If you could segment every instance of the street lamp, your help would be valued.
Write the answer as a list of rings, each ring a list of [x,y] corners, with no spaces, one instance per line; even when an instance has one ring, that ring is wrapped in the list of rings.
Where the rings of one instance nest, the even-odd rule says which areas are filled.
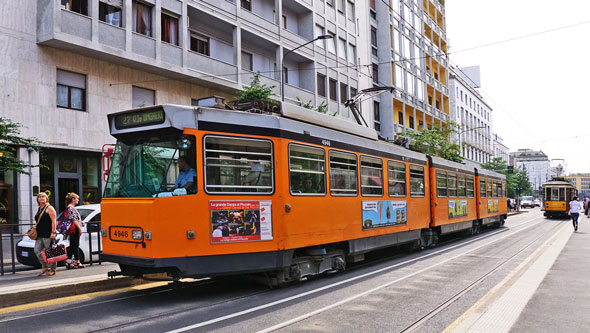
[[[321,35],[312,40],[302,44],[291,50],[282,55],[280,63],[280,68],[281,76],[280,74],[281,92],[281,100],[283,103],[285,99],[284,96],[284,72],[283,67],[284,59],[285,59],[287,55],[300,48],[304,46],[314,42],[318,40],[332,39],[334,36],[330,34],[326,34],[328,35]]]

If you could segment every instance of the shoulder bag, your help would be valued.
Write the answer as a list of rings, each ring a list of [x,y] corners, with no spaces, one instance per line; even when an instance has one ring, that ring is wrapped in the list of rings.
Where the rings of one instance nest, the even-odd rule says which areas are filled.
[[[47,208],[50,205],[46,205],[39,215],[37,221],[37,223],[25,234],[32,240],[36,240],[38,236],[37,237],[37,232],[36,228],[42,216],[45,212]]]

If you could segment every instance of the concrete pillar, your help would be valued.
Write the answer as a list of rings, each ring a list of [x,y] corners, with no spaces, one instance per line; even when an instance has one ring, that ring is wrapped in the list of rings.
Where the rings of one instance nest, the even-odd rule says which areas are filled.
[[[32,175],[20,174],[17,175],[17,182],[18,186],[17,197],[18,206],[17,208],[18,216],[14,221],[20,224],[19,229],[20,232],[26,232],[31,227],[30,223],[34,223],[33,219],[37,209],[36,197],[33,196],[33,187],[35,186],[40,187],[40,175],[39,168],[35,167],[30,169]],[[18,158],[28,164],[29,162],[29,156],[31,165],[39,165],[39,153],[33,151],[29,151],[25,146],[17,149]],[[29,169],[24,170],[29,172]]]
[[[161,45],[162,47],[161,38],[161,1],[156,1],[155,8],[155,22],[153,22],[152,27],[153,30],[152,35],[156,40],[156,61],[159,62],[161,61]]]
[[[90,12],[92,20],[91,37],[92,35],[91,39],[94,44],[98,43],[99,39],[99,30],[98,32],[99,26],[99,4],[98,0],[91,0],[90,3]]]
[[[185,0],[182,5],[182,13],[179,30],[180,36],[180,41],[182,49],[182,67],[185,68],[187,67],[187,61],[189,45],[189,37],[190,33],[188,29],[188,8],[187,1]]]
[[[232,40],[234,55],[233,59],[234,63],[237,67],[238,76],[237,78],[238,82],[238,86],[242,86],[242,69],[241,46],[241,29],[238,25],[233,28]]]
[[[126,52],[132,52],[132,33],[133,29],[132,8],[132,1],[125,1],[124,4],[124,27],[126,31],[126,41],[125,48]]]

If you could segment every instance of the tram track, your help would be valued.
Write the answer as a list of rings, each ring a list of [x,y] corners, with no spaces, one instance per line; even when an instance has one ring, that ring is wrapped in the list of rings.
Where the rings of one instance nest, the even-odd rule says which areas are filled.
[[[440,244],[447,247],[435,250],[398,263],[374,270],[318,288],[270,303],[199,323],[197,327],[201,327],[231,319],[236,317],[282,304],[338,287],[342,287],[348,284],[359,282],[377,274],[400,268],[411,263],[449,251],[508,231],[515,231],[460,255],[466,255],[484,246],[489,245],[534,226],[538,223],[530,224],[535,219],[527,219],[521,223],[507,228],[495,230],[462,240],[455,245],[456,239]],[[245,293],[236,297],[228,297],[206,304],[201,302],[197,305],[178,308],[156,314],[137,317],[132,320],[91,331],[93,332],[106,332],[128,328],[159,318],[178,315],[193,311],[204,311],[236,301],[262,295],[274,290],[265,288],[249,293]],[[216,280],[209,279],[196,282],[189,282],[184,286],[166,286],[162,289],[156,290],[146,290],[134,295],[128,295],[111,299],[96,301],[78,305],[69,306],[65,309],[56,309],[26,316],[5,319],[0,322],[21,320],[33,316],[54,315],[60,312],[117,302],[122,302],[129,299],[178,291],[179,289],[210,288],[214,285],[218,286],[223,283]],[[390,261],[393,257],[389,257],[353,266],[351,270],[353,272]],[[396,281],[408,278],[422,272],[420,271],[404,277]],[[183,328],[172,332],[181,332],[187,330]],[[195,328],[192,324],[188,329]],[[397,260],[395,255],[392,259]],[[273,330],[262,330],[264,332]]]

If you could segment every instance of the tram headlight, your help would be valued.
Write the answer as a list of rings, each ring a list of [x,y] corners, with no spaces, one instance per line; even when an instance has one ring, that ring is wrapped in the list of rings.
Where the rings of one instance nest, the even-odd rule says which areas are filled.
[[[142,238],[142,231],[140,230],[132,230],[132,239],[135,240],[141,240]]]

